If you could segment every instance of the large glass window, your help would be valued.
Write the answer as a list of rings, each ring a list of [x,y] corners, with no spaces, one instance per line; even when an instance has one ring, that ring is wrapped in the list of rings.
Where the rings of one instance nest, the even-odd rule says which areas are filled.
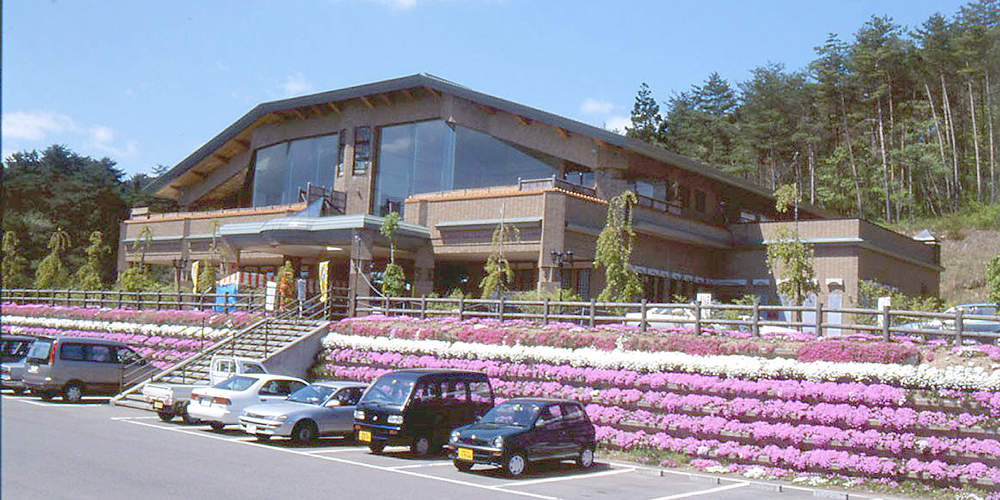
[[[378,159],[373,213],[383,215],[392,210],[402,211],[402,203],[409,195],[450,190],[516,184],[519,179],[533,179],[550,177],[558,172],[555,160],[533,154],[483,133],[458,126],[450,126],[440,120],[428,121],[383,127],[378,135]]]
[[[254,163],[253,206],[264,206],[286,204],[298,201],[298,188],[305,188],[308,183],[331,188],[336,164],[339,144],[338,134],[325,136],[296,140],[277,144],[257,150]]]

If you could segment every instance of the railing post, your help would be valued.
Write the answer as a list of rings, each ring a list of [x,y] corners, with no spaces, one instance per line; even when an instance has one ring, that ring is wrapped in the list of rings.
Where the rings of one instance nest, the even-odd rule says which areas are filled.
[[[464,314],[465,300],[464,296],[463,296],[459,298],[459,304],[458,317],[461,322],[464,318]]]
[[[504,321],[505,303],[505,297],[501,295],[499,302],[499,321],[502,322]]]
[[[760,337],[759,312],[760,312],[759,307],[760,307],[759,300],[755,297],[752,304],[752,309],[751,328],[753,337]]]
[[[962,309],[956,309],[956,314],[955,325],[956,329],[955,340],[955,345],[960,347],[963,343],[963,336],[964,324],[963,313]]]
[[[589,325],[592,329],[595,325],[596,321],[596,299],[592,298],[590,303],[589,314]]]
[[[550,300],[547,296],[544,300],[543,307],[543,324],[548,324],[549,320],[549,304]]]
[[[816,333],[817,337],[823,337],[823,306],[817,296],[815,313],[816,317]]]
[[[644,333],[647,331],[647,299],[645,298],[641,299],[640,311],[640,331]]]
[[[427,319],[427,295],[420,295],[420,319]]]
[[[884,342],[888,342],[891,340],[890,331],[890,321],[891,319],[890,314],[889,305],[884,305],[882,311],[882,334]]]
[[[117,308],[122,310],[124,296],[124,292],[120,290],[117,292],[118,298],[118,304]]]
[[[702,316],[701,303],[696,300],[694,304],[695,324],[695,335],[701,335],[701,318]]]

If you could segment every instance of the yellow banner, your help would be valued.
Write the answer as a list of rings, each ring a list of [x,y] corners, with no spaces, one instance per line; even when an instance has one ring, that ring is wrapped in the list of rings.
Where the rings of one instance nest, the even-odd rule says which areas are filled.
[[[328,298],[329,269],[329,261],[323,261],[319,263],[318,271],[319,273],[319,283],[321,298],[321,302],[327,302]]]
[[[191,276],[193,284],[193,292],[197,293],[198,289],[198,278],[200,266],[200,261],[193,261],[191,269]]]

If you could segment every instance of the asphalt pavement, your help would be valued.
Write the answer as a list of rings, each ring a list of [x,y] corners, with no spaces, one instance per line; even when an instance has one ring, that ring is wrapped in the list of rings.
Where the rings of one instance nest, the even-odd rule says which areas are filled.
[[[694,474],[600,461],[589,470],[580,470],[569,463],[537,465],[524,478],[510,479],[491,468],[478,466],[471,472],[458,472],[445,457],[411,458],[404,448],[387,448],[385,455],[373,455],[353,441],[328,438],[308,447],[281,440],[260,443],[231,426],[221,433],[212,432],[208,426],[161,422],[154,413],[109,405],[106,399],[89,399],[81,404],[42,401],[33,397],[4,395],[0,401],[2,444],[0,448],[0,496],[4,499],[85,499],[118,500],[191,498],[196,499],[402,499],[521,499],[722,500],[797,500],[809,498],[875,499],[870,495],[797,487],[704,474]]]

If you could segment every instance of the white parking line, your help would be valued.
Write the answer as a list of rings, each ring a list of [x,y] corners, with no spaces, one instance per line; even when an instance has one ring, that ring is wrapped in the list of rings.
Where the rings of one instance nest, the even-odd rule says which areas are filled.
[[[622,469],[615,469],[599,472],[549,478],[545,478],[532,480],[526,480],[504,485],[494,486],[495,489],[519,486],[523,486],[546,483],[590,478],[634,472],[636,468],[626,468]]]
[[[355,452],[362,451],[366,451],[369,449],[366,447],[344,447],[346,448],[341,448],[322,450],[311,450],[306,453],[313,454],[332,453]]]
[[[445,462],[443,463],[437,463],[417,464],[400,466],[390,467],[393,470],[409,469],[420,468],[433,467],[448,466],[452,466],[453,464],[449,462]]]
[[[251,446],[297,455],[362,467],[427,479],[455,484],[480,489],[484,489],[546,500],[560,500],[556,497],[536,494],[532,493],[500,489],[494,486],[489,486],[448,478],[424,474],[408,470],[403,470],[334,457],[310,453],[304,451],[281,448],[269,446],[252,441],[245,441],[207,434],[202,431],[195,431],[182,428],[169,427],[132,420],[120,420],[121,422],[202,437]]]
[[[740,482],[732,484],[709,489],[696,491],[661,497],[652,500],[673,500],[698,496],[724,491],[749,486],[750,482]]]
[[[37,406],[50,407],[77,408],[99,408],[104,406],[103,404],[87,403],[66,403],[62,402],[58,403],[19,398],[10,398],[24,403]]]

